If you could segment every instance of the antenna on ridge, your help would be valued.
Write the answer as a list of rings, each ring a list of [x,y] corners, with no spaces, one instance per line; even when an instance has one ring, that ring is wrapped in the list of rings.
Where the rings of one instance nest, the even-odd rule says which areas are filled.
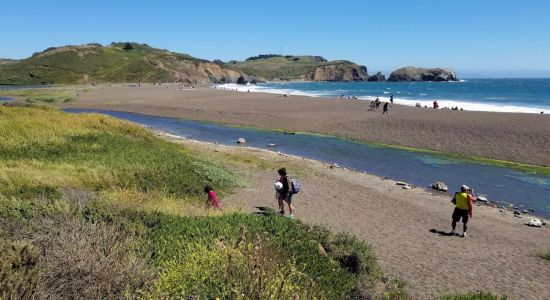
[[[280,54],[282,57],[283,52],[283,48],[281,45],[280,50]]]

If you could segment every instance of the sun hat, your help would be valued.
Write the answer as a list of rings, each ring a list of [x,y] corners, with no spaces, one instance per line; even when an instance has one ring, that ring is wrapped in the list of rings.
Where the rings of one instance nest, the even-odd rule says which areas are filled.
[[[462,185],[461,188],[462,191],[467,191],[471,189],[466,185]]]

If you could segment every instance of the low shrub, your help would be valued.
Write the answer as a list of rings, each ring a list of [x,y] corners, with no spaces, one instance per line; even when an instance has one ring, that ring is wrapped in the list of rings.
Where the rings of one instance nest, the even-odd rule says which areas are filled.
[[[0,240],[0,299],[31,299],[36,297],[39,278],[37,264],[39,260],[39,249],[27,242],[23,242],[19,241],[9,242],[5,240]]]
[[[550,250],[546,251],[543,251],[538,253],[538,256],[543,259],[546,260],[550,261]]]

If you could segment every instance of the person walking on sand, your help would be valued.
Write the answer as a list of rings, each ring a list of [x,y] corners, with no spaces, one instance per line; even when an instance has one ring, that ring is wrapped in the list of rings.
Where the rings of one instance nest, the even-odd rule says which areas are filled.
[[[389,116],[388,107],[388,102],[386,102],[383,106],[383,117],[385,113],[386,114]]]
[[[208,184],[204,187],[204,191],[207,195],[208,193],[208,198],[206,202],[206,206],[207,208],[211,206],[216,208],[220,210],[222,210],[222,209],[217,198],[217,196],[213,188],[210,184]]]
[[[393,103],[393,93],[390,97],[390,101],[392,105]]]
[[[455,193],[454,197],[452,201],[455,204],[455,208],[452,215],[452,230],[450,234],[451,236],[455,236],[456,223],[462,219],[463,225],[463,232],[462,237],[467,237],[467,223],[470,218],[472,218],[473,204],[475,200],[472,194],[472,190],[466,185],[462,185],[460,191]]]
[[[287,204],[289,209],[289,213],[288,217],[292,219],[294,216],[294,212],[295,210],[292,204],[292,197],[293,195],[291,185],[292,184],[289,178],[288,178],[286,169],[284,167],[277,170],[280,177],[278,181],[282,183],[282,187],[279,191],[278,196],[279,214],[283,215],[285,214],[284,203],[285,201]]]

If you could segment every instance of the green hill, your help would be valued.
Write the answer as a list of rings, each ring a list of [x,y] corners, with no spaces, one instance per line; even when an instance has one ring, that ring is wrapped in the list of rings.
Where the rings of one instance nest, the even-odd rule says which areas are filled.
[[[242,74],[205,60],[198,59],[186,54],[175,53],[167,50],[154,48],[145,44],[131,43],[113,43],[110,45],[90,44],[73,46],[51,47],[28,58],[7,63],[0,63],[0,84],[24,85],[29,84],[73,84],[99,82],[171,82],[180,81],[192,83],[227,82],[235,81]]]
[[[366,67],[347,61],[329,61],[319,56],[295,56],[289,55],[285,56],[268,54],[249,58],[244,61],[231,61],[226,64],[232,68],[243,72],[249,75],[260,77],[269,80],[296,80],[319,81],[360,81],[367,80],[368,75]]]

